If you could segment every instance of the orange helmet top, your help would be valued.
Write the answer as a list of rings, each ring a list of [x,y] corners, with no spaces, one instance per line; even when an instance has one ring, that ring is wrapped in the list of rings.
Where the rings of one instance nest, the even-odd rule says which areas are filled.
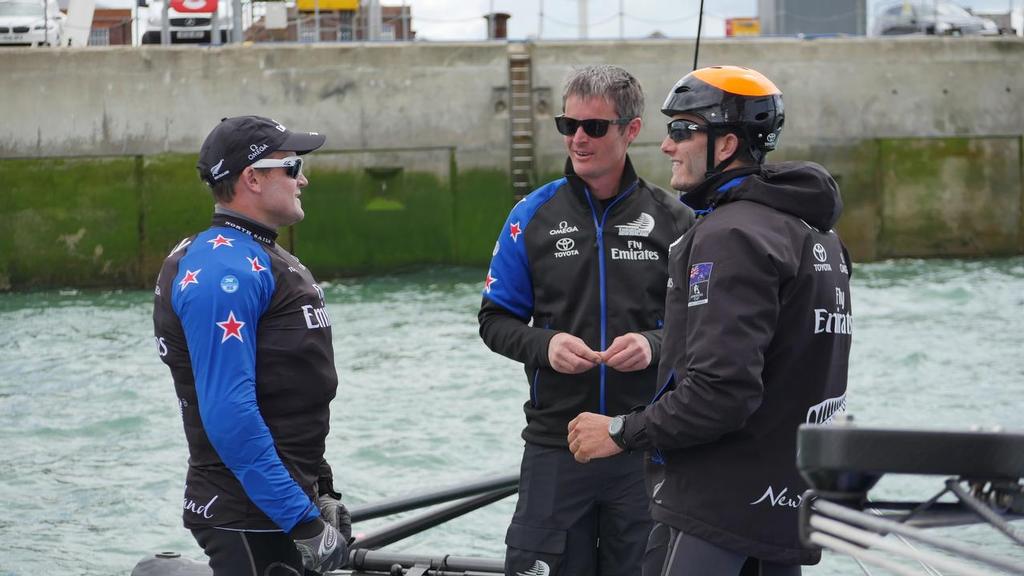
[[[726,93],[744,96],[767,96],[781,93],[774,83],[762,74],[752,69],[735,66],[715,66],[695,70],[692,75],[706,83],[717,88]]]

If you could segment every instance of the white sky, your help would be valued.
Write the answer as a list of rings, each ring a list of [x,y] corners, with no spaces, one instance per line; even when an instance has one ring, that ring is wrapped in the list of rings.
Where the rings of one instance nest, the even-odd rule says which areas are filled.
[[[404,0],[411,8],[413,27],[420,39],[437,41],[450,40],[483,40],[487,37],[486,23],[483,16],[492,10],[512,14],[508,24],[508,37],[514,41],[540,37],[553,40],[579,38],[578,20],[579,0]],[[622,9],[621,22],[625,38],[644,38],[657,31],[669,37],[695,37],[700,0],[587,0],[590,39],[618,38],[620,34],[620,5]],[[742,17],[756,17],[758,0],[705,0],[705,17],[702,35],[710,37],[724,36],[725,18]],[[979,12],[1005,13],[1012,8],[1020,12],[1024,6],[1024,0],[954,0],[959,4]],[[95,0],[99,7],[132,7],[134,0]],[[869,26],[876,5],[889,4],[900,0],[867,0]],[[400,6],[403,0],[381,0],[383,5]],[[543,4],[543,19],[539,16]]]
[[[579,39],[578,18],[579,0],[405,0],[412,9],[413,28],[419,38],[431,40],[481,40],[486,38],[487,30],[483,15],[493,10],[512,14],[508,24],[509,39],[517,40],[540,37],[547,39]],[[620,32],[620,4],[623,12],[622,23],[625,38],[646,37],[657,30],[670,37],[692,37],[696,35],[700,0],[588,0],[589,37],[593,39],[619,38]],[[705,18],[702,36],[724,36],[724,18],[757,16],[757,0],[705,0]],[[1019,10],[1024,4],[1024,0],[958,0],[958,4],[982,12],[1007,12],[1011,6]],[[867,0],[870,15],[877,4],[889,4],[895,0]],[[401,5],[401,0],[381,0],[385,5]],[[543,4],[543,21],[539,18]]]
[[[509,13],[508,32],[510,38],[519,40],[539,36],[545,39],[579,39],[578,19],[580,6],[576,0],[406,0],[412,8],[413,27],[418,36],[431,40],[454,39],[482,39],[486,37],[486,23],[482,16],[490,11],[492,4],[495,11]],[[589,38],[618,38],[620,34],[620,5],[623,11],[621,22],[625,38],[645,37],[656,31],[671,37],[696,36],[700,0],[587,0]],[[705,0],[705,32],[719,36],[724,35],[724,17],[756,16],[758,0]],[[400,4],[395,0],[388,0],[387,4]]]

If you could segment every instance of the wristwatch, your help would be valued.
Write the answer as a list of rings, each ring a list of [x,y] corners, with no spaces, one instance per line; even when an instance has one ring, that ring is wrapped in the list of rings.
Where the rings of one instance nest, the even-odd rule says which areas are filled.
[[[624,437],[625,428],[624,430],[625,417],[621,415],[612,418],[609,423],[608,430],[608,434],[616,445],[624,450],[627,450]]]

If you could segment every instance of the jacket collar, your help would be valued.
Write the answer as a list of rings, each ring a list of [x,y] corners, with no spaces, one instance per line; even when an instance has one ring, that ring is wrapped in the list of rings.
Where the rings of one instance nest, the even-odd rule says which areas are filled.
[[[733,180],[760,172],[761,166],[753,165],[724,171],[714,175],[701,183],[695,189],[680,196],[681,201],[691,208],[699,215],[711,212],[719,204],[729,201],[728,191],[733,188],[725,186]]]
[[[639,179],[635,171],[630,158],[627,153],[625,160],[623,171],[619,184],[617,193],[613,198],[634,187]],[[564,174],[573,190],[577,192],[580,198],[585,198],[584,192],[589,190],[587,184],[574,171],[571,159],[567,157],[564,168]]]
[[[233,228],[249,235],[256,240],[264,244],[271,245],[275,244],[278,234],[273,230],[261,224],[250,219],[235,211],[218,206],[216,206],[212,221],[212,226]]]

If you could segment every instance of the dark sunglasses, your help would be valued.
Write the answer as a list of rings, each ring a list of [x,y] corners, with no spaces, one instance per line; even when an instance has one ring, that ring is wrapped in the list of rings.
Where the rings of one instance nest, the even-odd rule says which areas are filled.
[[[565,136],[574,136],[581,125],[584,133],[593,138],[599,138],[605,136],[610,125],[626,125],[633,119],[629,118],[621,118],[613,120],[601,119],[591,119],[579,120],[568,117],[563,114],[555,117],[556,127],[559,133]]]
[[[264,159],[254,162],[251,166],[256,169],[261,169],[284,168],[287,176],[296,180],[301,173],[303,163],[303,159],[298,156],[290,156],[279,159]]]
[[[696,132],[706,132],[708,128],[690,121],[678,119],[667,122],[667,132],[669,137],[676,143],[691,139]]]

